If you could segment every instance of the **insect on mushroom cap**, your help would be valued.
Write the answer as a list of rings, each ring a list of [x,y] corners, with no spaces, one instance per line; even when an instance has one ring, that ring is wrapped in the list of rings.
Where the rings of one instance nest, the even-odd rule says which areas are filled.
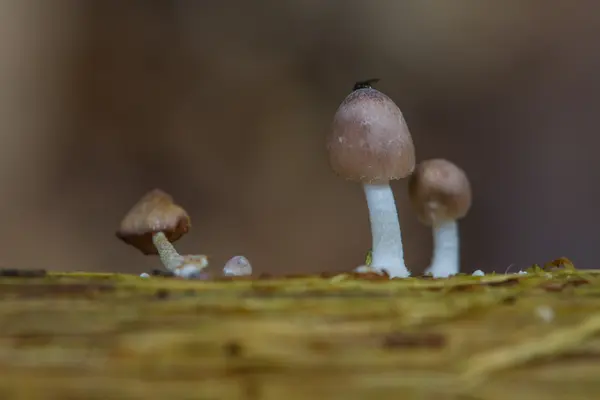
[[[188,232],[191,226],[190,218],[186,211],[180,206],[175,204],[171,196],[159,189],[154,189],[143,196],[129,211],[123,219],[119,229],[116,234],[118,238],[140,250],[144,254],[148,255],[153,254],[159,254],[152,240],[152,234],[162,231],[170,242],[175,242]]]
[[[390,180],[404,178],[411,174],[415,166],[415,150],[411,135],[401,111],[391,98],[371,86],[377,79],[355,83],[353,91],[344,100],[335,113],[331,129],[326,140],[330,165],[335,173],[346,179],[363,183],[384,183]]]
[[[420,221],[425,224],[431,226],[446,221],[463,218],[469,211],[472,201],[471,187],[466,174],[463,170],[448,160],[442,159],[432,159],[421,162],[410,177],[408,184],[408,190],[411,203]]]

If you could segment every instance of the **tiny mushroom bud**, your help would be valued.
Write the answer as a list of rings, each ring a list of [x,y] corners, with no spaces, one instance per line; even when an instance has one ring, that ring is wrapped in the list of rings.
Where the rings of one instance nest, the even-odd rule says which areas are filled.
[[[191,225],[190,218],[185,210],[174,203],[172,197],[161,190],[156,189],[149,192],[138,201],[125,216],[117,233],[117,237],[136,248],[146,255],[158,254],[164,266],[177,276],[189,278],[195,275],[208,264],[206,256],[183,256],[178,253],[172,243],[180,238],[189,231]]]
[[[415,168],[415,151],[413,141],[401,111],[388,96],[370,86],[376,79],[363,82],[357,82],[352,91],[340,105],[334,117],[332,127],[326,142],[331,167],[336,174],[345,179],[361,183],[365,193],[369,211],[372,235],[372,257],[371,268],[378,270],[386,270],[391,277],[405,277],[410,274],[405,265],[400,226],[394,197],[389,181],[408,177]]]
[[[457,220],[464,217],[470,209],[472,198],[470,183],[464,171],[449,161],[442,159],[432,159],[420,163],[409,180],[409,196],[414,209],[420,221],[433,228],[434,249],[431,263],[427,271],[435,277],[447,277],[458,273],[460,269],[459,265],[459,236]]]
[[[246,257],[242,256],[234,256],[226,263],[223,269],[223,274],[226,276],[248,276],[252,274],[252,267],[249,261]]]

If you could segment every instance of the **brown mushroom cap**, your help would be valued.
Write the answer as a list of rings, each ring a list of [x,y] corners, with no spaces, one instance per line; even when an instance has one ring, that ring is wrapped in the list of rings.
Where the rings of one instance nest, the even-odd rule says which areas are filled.
[[[172,197],[166,193],[158,189],[154,189],[143,196],[131,209],[126,215],[122,221],[119,229],[116,234],[118,238],[140,250],[144,255],[159,254],[152,241],[152,234],[162,231],[170,242],[174,242],[180,238],[189,231],[191,224],[190,218],[185,210],[181,207],[175,204]]]
[[[446,221],[459,219],[465,216],[471,207],[472,196],[470,184],[464,171],[450,161],[443,159],[432,159],[420,163],[409,179],[408,186],[409,196],[414,209],[420,221],[425,224],[431,226]]]
[[[332,128],[327,138],[327,146],[330,164],[335,173],[348,180],[371,184],[384,183],[390,180],[404,178],[411,174],[415,166],[415,151],[413,141],[401,111],[389,97],[375,89],[368,87],[363,87],[352,92],[348,95],[339,107],[334,117]]]

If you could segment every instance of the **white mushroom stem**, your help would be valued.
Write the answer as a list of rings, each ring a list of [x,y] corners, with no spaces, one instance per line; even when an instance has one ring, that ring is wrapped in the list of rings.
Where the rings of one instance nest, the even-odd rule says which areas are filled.
[[[363,184],[365,194],[369,211],[372,235],[372,261],[370,266],[375,269],[380,271],[385,269],[391,277],[406,277],[410,275],[405,264],[404,259],[401,231],[394,196],[391,187],[388,182],[384,184]]]
[[[455,220],[450,220],[438,224],[433,227],[433,254],[430,266],[426,272],[430,273],[435,277],[442,278],[459,273],[459,238],[458,225]]]
[[[152,235],[152,239],[155,246],[158,251],[159,257],[165,268],[174,273],[181,265],[184,261],[184,257],[178,253],[174,246],[167,238],[163,232],[157,232]]]

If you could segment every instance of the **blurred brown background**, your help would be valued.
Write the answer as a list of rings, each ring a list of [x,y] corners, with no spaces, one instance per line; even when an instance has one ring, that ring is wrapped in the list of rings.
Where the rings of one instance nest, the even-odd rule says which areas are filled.
[[[145,257],[115,238],[114,232],[124,214],[147,189],[162,187],[190,212],[195,227],[177,244],[181,252],[210,254],[216,268],[234,254],[246,254],[257,271],[309,272],[357,267],[371,243],[366,205],[361,187],[334,177],[328,167],[323,141],[335,109],[358,79],[382,77],[378,88],[391,96],[403,110],[414,138],[418,160],[444,156],[465,168],[474,188],[474,208],[462,223],[463,269],[506,270],[567,255],[580,267],[597,267],[600,170],[598,125],[600,53],[600,6],[590,0],[576,2],[519,0],[480,2],[474,0],[338,1],[311,0],[249,1],[73,1],[9,0],[0,2],[0,109],[1,261],[3,265],[71,270],[145,271],[159,266],[157,258]],[[406,202],[405,180],[394,183],[403,229],[407,261],[414,271],[422,270],[430,259],[430,231],[417,222]]]

